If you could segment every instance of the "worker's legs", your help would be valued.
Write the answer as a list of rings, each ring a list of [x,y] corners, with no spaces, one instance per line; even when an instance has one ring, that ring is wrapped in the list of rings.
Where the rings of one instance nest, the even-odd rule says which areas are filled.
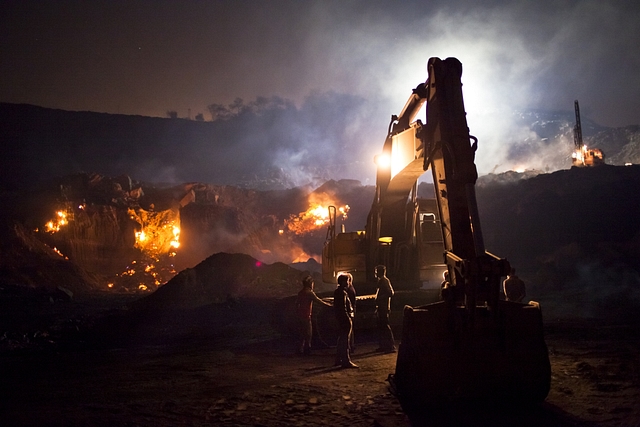
[[[358,367],[350,360],[349,347],[349,343],[352,330],[352,323],[350,319],[340,323],[339,328],[339,333],[337,345],[336,365],[339,365],[343,367]]]
[[[309,320],[301,320],[300,325],[300,340],[299,353],[305,355],[309,355],[310,353],[312,334],[312,324],[310,318]]]
[[[379,310],[377,314],[378,314],[378,318],[379,340],[379,346],[378,351],[396,351],[395,341],[392,330],[389,324],[389,312],[384,310]]]

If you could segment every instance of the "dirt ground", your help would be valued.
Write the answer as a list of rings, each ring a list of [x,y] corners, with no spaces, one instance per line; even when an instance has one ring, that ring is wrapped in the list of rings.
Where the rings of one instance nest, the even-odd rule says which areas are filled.
[[[83,342],[32,349],[14,349],[1,352],[0,426],[396,426],[424,425],[603,426],[640,426],[640,327],[625,325],[609,325],[588,321],[547,321],[546,335],[552,366],[552,389],[543,406],[531,410],[508,413],[495,413],[459,408],[410,420],[389,390],[388,375],[394,372],[396,354],[377,354],[375,335],[366,331],[357,336],[354,358],[360,369],[334,369],[335,348],[316,348],[310,357],[297,356],[291,338],[277,334],[270,328],[265,307],[242,307],[220,306],[189,314],[173,315],[151,321],[151,312],[134,318],[130,315],[110,318],[77,337]]]

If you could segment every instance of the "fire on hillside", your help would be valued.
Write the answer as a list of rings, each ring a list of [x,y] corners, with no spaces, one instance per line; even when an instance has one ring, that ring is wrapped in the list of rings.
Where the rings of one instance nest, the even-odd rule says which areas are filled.
[[[176,256],[180,243],[179,211],[171,209],[160,211],[147,210],[137,207],[126,210],[129,218],[135,224],[132,231],[133,239],[124,237],[124,241],[133,241],[135,250],[130,261],[123,271],[107,279],[106,287],[110,289],[147,291],[152,290],[170,280],[177,273],[171,259]],[[84,204],[80,204],[76,215],[73,209],[63,208],[56,210],[54,218],[46,222],[43,228],[44,232],[51,237],[56,234],[63,234],[60,239],[52,240],[62,247],[72,248],[74,242],[79,234],[87,234],[82,225],[73,220],[82,212],[87,213],[87,209]],[[49,245],[55,252],[62,257],[69,259],[58,247]]]
[[[308,199],[309,209],[296,215],[292,215],[284,221],[285,230],[295,234],[300,235],[319,230],[324,228],[329,222],[329,206],[336,206],[339,215],[344,222],[347,218],[350,210],[350,206],[346,204],[341,204],[332,197],[325,193],[311,194]]]
[[[179,271],[193,266],[215,253],[245,253],[265,263],[292,263],[305,262],[312,258],[318,263],[329,219],[329,205],[336,208],[337,218],[343,222],[351,215],[351,208],[333,188],[305,194],[295,191],[277,195],[278,213],[269,210],[274,202],[273,193],[240,190],[236,188],[193,183],[170,187],[142,187],[129,179],[84,175],[66,178],[53,205],[46,199],[45,215],[39,214],[36,237],[56,253],[90,274],[104,290],[135,292],[153,291],[171,279]]]

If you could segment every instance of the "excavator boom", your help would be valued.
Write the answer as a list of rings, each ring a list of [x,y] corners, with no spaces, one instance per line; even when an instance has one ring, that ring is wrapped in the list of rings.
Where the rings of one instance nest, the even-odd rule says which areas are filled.
[[[536,403],[545,400],[550,387],[550,366],[547,348],[544,339],[540,305],[534,302],[524,304],[500,300],[500,282],[510,271],[510,263],[485,250],[475,193],[475,183],[478,175],[474,161],[478,140],[469,134],[462,94],[462,64],[455,58],[430,58],[428,65],[429,73],[427,81],[415,90],[406,105],[415,105],[417,93],[427,105],[426,124],[403,123],[402,128],[414,129],[422,171],[431,169],[444,244],[444,258],[450,279],[443,301],[417,307],[405,306],[402,336],[395,372],[390,378],[393,388],[405,411],[409,414],[433,405],[493,401]]]

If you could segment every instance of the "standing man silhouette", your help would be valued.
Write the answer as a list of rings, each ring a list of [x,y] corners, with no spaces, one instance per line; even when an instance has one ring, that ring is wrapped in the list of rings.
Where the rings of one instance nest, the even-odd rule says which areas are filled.
[[[339,332],[337,346],[336,362],[335,365],[345,368],[358,368],[358,365],[354,364],[350,359],[349,344],[352,328],[353,309],[349,298],[347,292],[349,281],[349,277],[343,274],[337,277],[338,286],[334,292],[334,300],[333,305],[338,326]]]
[[[389,324],[390,303],[391,299],[394,295],[394,291],[389,279],[386,276],[386,268],[383,264],[375,267],[375,272],[377,279],[376,304],[377,324],[379,331],[379,348],[375,351],[382,352],[393,352],[397,351],[392,330]]]
[[[331,305],[318,297],[314,291],[314,279],[309,275],[303,279],[302,284],[303,286],[297,297],[296,306],[299,323],[300,340],[299,344],[298,353],[305,355],[310,355],[311,351],[312,331],[312,311],[314,302],[322,304],[330,307]]]

